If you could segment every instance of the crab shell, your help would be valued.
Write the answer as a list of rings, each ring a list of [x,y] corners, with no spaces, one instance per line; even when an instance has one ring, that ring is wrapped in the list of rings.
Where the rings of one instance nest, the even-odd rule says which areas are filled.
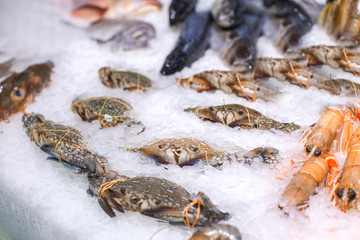
[[[180,166],[191,165],[195,164],[198,160],[206,160],[210,165],[215,166],[222,164],[222,160],[224,153],[216,151],[204,142],[198,140],[187,138],[174,139],[172,138],[165,138],[167,139],[162,139],[154,143],[140,148],[140,150],[143,154],[151,157],[155,159],[158,163],[165,164],[175,164]]]
[[[124,210],[138,212],[144,215],[164,220],[174,224],[185,224],[182,215],[184,210],[193,200],[191,194],[182,187],[173,182],[161,178],[151,177],[137,177],[117,182],[104,192],[103,196],[100,196],[99,201],[101,206],[109,216],[114,217],[115,215],[113,209],[123,212]],[[200,192],[197,194],[200,201],[200,213],[195,226],[200,226],[218,222],[229,218],[229,214],[219,211],[216,207],[204,193]],[[191,224],[194,222],[197,216],[197,204],[190,207],[187,215]]]
[[[80,99],[73,101],[71,108],[73,112],[78,114],[82,119],[84,121],[91,122],[98,119],[102,127],[111,127],[115,126],[120,123],[123,123],[125,120],[131,118],[123,114],[127,111],[133,109],[129,104],[122,100],[117,98],[105,97],[97,97],[99,98]]]
[[[108,67],[104,67],[99,70],[99,77],[103,84],[108,87],[111,88],[122,88],[122,89],[131,91],[138,90],[145,92],[147,89],[151,87],[151,80],[145,76],[136,72],[126,71],[117,71]]]

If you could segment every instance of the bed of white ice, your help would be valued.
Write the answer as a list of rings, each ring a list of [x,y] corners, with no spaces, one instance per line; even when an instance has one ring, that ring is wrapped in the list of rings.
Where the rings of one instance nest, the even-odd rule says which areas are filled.
[[[305,156],[299,140],[303,130],[317,120],[326,106],[341,104],[350,101],[345,97],[335,97],[324,91],[312,88],[306,91],[298,87],[270,80],[270,84],[279,89],[279,93],[270,103],[259,100],[253,103],[219,91],[214,93],[201,93],[177,86],[176,77],[186,77],[203,70],[226,69],[216,53],[209,49],[201,59],[188,68],[172,76],[161,76],[159,71],[166,56],[173,47],[179,33],[179,28],[169,28],[167,14],[169,2],[164,0],[163,11],[146,15],[145,19],[156,27],[157,35],[148,49],[126,52],[113,53],[90,40],[84,30],[64,23],[66,12],[71,10],[71,2],[63,0],[1,0],[0,5],[0,51],[6,54],[1,58],[15,57],[17,61],[12,70],[21,71],[31,64],[52,60],[55,65],[51,86],[43,91],[25,110],[44,114],[45,118],[80,129],[94,150],[107,157],[112,168],[128,176],[153,176],[165,178],[180,184],[192,193],[205,192],[220,209],[232,214],[227,223],[237,226],[245,240],[276,239],[356,239],[359,235],[359,213],[354,210],[344,213],[334,207],[327,192],[322,186],[318,188],[318,194],[310,198],[310,207],[303,212],[293,211],[287,217],[277,207],[280,196],[296,169],[289,167],[290,161],[301,162]],[[24,131],[20,113],[12,116],[9,123],[0,122],[0,239],[170,239],[188,239],[193,231],[183,227],[174,226],[134,213],[128,212],[111,219],[101,209],[96,200],[85,193],[88,185],[85,175],[77,175],[55,162],[46,160],[47,156],[29,140]],[[220,151],[244,151],[261,146],[271,146],[279,149],[283,160],[275,169],[259,162],[250,166],[239,163],[226,164],[219,169],[204,165],[198,165],[180,168],[176,166],[158,166],[152,161],[136,153],[124,151],[124,147],[136,147],[164,137],[191,137],[206,141]],[[303,128],[289,135],[278,131],[273,133],[265,131],[231,129],[219,124],[201,121],[191,114],[183,112],[184,107],[216,105],[224,103],[244,104],[280,121],[299,123]],[[76,97],[110,96],[122,98],[133,106],[132,116],[146,124],[146,132],[136,135],[139,129],[120,125],[114,128],[100,129],[98,122],[86,123],[70,111],[70,104]],[[106,88],[98,79],[98,68],[108,66],[118,69],[137,71],[151,77],[154,86],[144,94]],[[332,43],[318,27],[314,26],[311,32],[304,37],[304,45]],[[268,39],[263,36],[258,43],[259,56],[279,56]],[[320,71],[332,77],[357,79],[349,74],[323,67]],[[207,9],[213,1],[201,0],[198,8]],[[285,180],[277,180],[280,175]]]

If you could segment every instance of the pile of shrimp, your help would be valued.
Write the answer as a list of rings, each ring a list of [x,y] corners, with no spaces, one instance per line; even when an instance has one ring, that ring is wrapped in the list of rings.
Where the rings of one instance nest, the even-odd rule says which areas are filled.
[[[339,209],[345,212],[352,208],[360,210],[360,205],[358,201],[360,194],[360,125],[354,129],[354,123],[360,124],[360,104],[357,102],[351,106],[334,106],[327,108],[314,126],[305,131],[302,140],[307,157],[304,164],[294,176],[286,188],[279,203],[279,208],[286,210],[294,206],[300,209],[305,209],[308,205],[309,197],[315,194],[315,190],[320,184],[324,182],[330,193],[331,199]],[[346,159],[341,169],[335,156]]]

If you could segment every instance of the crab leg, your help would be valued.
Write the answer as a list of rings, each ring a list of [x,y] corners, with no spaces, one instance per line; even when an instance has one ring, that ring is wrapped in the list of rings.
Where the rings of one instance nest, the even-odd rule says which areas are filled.
[[[299,81],[298,77],[294,69],[292,62],[290,60],[290,63],[289,63],[295,79],[299,84],[302,88],[307,89],[309,88],[310,79],[311,75],[311,71],[309,71],[309,72],[306,85],[304,88],[303,83],[302,85],[301,81]]]
[[[352,72],[355,76],[359,76],[358,72],[356,71],[352,65],[354,65],[356,64],[349,61],[352,60],[354,59],[352,58],[349,60],[349,58],[346,52],[346,50],[344,47],[343,51],[346,62],[344,64],[343,60],[340,60],[339,63],[350,68]],[[355,59],[357,58],[353,58]]]

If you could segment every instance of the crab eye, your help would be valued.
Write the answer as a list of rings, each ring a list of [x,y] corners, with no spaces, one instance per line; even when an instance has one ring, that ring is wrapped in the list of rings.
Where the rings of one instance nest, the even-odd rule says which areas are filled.
[[[140,199],[138,197],[134,196],[133,195],[130,199],[130,202],[134,204],[137,204],[138,203]]]
[[[194,152],[196,152],[200,149],[196,146],[191,146],[189,147],[191,151],[192,150]]]
[[[243,114],[243,111],[241,110],[237,110],[238,114],[241,115]]]
[[[157,146],[159,147],[157,148],[161,149],[165,147],[165,144],[162,144]]]
[[[210,105],[209,110],[214,111],[215,109],[212,105],[211,107]]]
[[[154,203],[157,205],[160,205],[161,204],[161,200],[159,199],[155,199]]]

